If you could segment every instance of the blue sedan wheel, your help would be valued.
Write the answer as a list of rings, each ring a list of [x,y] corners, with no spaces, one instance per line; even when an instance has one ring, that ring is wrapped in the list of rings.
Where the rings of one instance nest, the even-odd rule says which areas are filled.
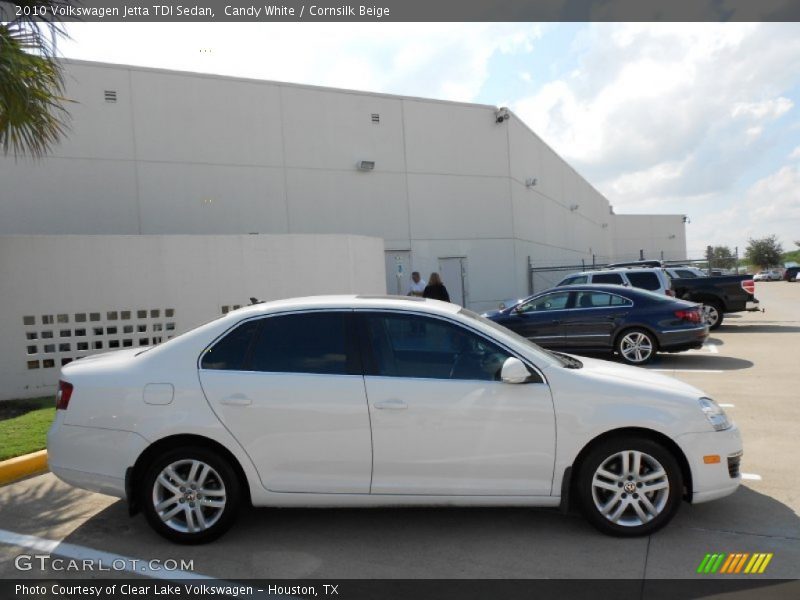
[[[625,332],[620,336],[617,342],[617,351],[624,362],[635,365],[639,365],[647,363],[653,358],[657,351],[656,342],[652,335],[648,332],[640,329],[633,329]]]

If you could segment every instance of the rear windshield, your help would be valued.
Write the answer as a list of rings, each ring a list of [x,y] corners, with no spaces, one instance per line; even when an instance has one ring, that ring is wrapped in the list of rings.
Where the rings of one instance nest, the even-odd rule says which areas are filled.
[[[592,284],[614,284],[621,285],[624,283],[621,275],[617,273],[602,273],[598,274],[592,274]]]
[[[631,284],[635,287],[647,290],[658,290],[662,287],[660,281],[657,275],[653,272],[632,272],[627,273],[627,277]]]

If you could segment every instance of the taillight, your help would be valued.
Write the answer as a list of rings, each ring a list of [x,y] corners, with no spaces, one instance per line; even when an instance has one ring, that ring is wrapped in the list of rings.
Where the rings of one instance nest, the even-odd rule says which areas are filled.
[[[73,390],[73,385],[64,381],[59,381],[59,385],[56,397],[56,410],[66,410],[68,406]]]
[[[702,318],[699,309],[691,309],[689,310],[678,310],[674,311],[675,316],[680,319],[691,322],[696,322],[698,323],[702,321]]]
[[[754,295],[755,289],[755,284],[754,280],[743,280],[741,283],[741,287],[749,294]]]

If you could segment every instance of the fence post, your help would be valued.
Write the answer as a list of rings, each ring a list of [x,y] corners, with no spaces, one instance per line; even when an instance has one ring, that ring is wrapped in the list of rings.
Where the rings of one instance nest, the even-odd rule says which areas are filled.
[[[527,260],[527,267],[528,289],[528,295],[532,295],[534,293],[533,288],[534,284],[533,277],[533,273],[532,269],[533,267],[530,255],[528,255]]]

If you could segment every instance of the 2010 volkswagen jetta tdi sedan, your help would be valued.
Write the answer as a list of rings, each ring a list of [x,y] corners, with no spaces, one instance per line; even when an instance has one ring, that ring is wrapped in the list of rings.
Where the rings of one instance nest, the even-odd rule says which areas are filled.
[[[258,506],[492,505],[554,507],[575,501],[598,530],[615,535],[641,535],[656,531],[673,517],[682,498],[697,504],[725,496],[737,489],[742,445],[739,432],[714,401],[696,388],[643,369],[546,351],[507,329],[456,305],[423,299],[348,296],[293,299],[245,307],[155,347],[120,351],[81,359],[63,368],[56,401],[58,410],[48,436],[49,468],[64,481],[86,489],[126,498],[133,511],[142,510],[157,532],[176,542],[197,543],[214,540],[232,524],[242,501]]]

